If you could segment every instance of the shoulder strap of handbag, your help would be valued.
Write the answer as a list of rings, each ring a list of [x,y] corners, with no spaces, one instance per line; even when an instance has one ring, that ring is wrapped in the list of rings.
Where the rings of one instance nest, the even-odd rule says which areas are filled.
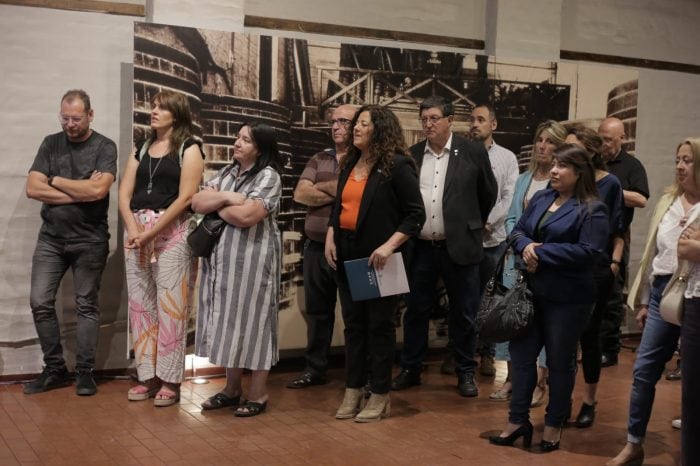
[[[671,285],[679,279],[686,281],[690,272],[690,263],[688,260],[678,259],[678,262],[676,270],[664,290],[663,294],[665,294]],[[689,226],[698,227],[700,222],[700,208],[697,204],[692,207],[688,214],[688,217],[686,221],[686,228]]]
[[[492,275],[488,282],[487,287],[499,280],[498,277],[501,276],[504,270],[505,258],[507,257],[508,251],[512,246],[515,239],[510,237],[507,240],[507,246],[499,259]]]
[[[147,152],[151,144],[151,141],[149,137],[143,144],[139,153],[139,161],[143,159],[144,156]],[[180,146],[178,150],[178,159],[180,167],[182,167],[184,152],[184,146],[188,139],[186,139]]]
[[[679,280],[686,283],[690,270],[690,265],[689,261],[678,259],[678,265],[676,270],[667,284],[662,293],[662,297],[666,295],[673,285],[675,283]]]

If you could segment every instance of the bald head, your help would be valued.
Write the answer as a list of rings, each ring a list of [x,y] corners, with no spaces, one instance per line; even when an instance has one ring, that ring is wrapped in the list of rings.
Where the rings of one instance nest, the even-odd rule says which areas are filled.
[[[602,153],[603,158],[607,161],[615,159],[621,150],[622,144],[626,138],[624,126],[623,122],[617,118],[611,117],[603,120],[599,127],[598,132],[602,139],[603,140]]]
[[[333,110],[331,117],[331,134],[336,147],[336,151],[343,154],[347,149],[349,143],[352,130],[351,125],[351,121],[354,117],[356,112],[356,106],[345,104],[339,106]]]

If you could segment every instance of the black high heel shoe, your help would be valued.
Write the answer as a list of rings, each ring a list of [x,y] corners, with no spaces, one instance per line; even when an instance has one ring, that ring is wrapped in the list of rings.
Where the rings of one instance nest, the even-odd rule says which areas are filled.
[[[489,442],[492,444],[502,446],[512,446],[517,439],[522,436],[523,438],[523,448],[530,448],[532,441],[533,431],[533,427],[530,421],[526,421],[526,422],[505,438],[499,435],[489,436]]]
[[[559,440],[555,441],[550,441],[542,440],[540,443],[540,448],[542,452],[550,452],[558,450],[560,446],[560,443],[562,434],[562,430],[560,428],[560,431]]]

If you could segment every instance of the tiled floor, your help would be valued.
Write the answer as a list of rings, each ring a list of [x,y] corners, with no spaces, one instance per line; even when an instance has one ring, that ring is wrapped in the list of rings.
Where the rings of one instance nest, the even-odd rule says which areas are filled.
[[[392,394],[392,416],[378,423],[366,424],[335,420],[333,414],[342,397],[342,369],[332,370],[330,384],[302,390],[284,389],[284,383],[294,373],[277,371],[271,375],[269,386],[270,403],[265,414],[252,418],[235,418],[230,409],[201,413],[199,403],[222,388],[223,379],[215,379],[206,385],[183,384],[181,404],[173,407],[156,408],[149,402],[127,402],[126,397],[129,381],[113,380],[100,382],[98,395],[91,397],[76,397],[73,387],[31,396],[23,396],[20,385],[0,386],[0,465],[41,464],[81,465],[85,464],[144,465],[441,465],[601,465],[621,448],[624,442],[633,353],[623,349],[619,366],[603,369],[596,425],[586,430],[568,428],[564,431],[561,450],[547,454],[538,453],[536,448],[526,451],[519,447],[497,447],[489,444],[485,436],[497,432],[506,422],[507,404],[488,401],[488,395],[503,377],[501,365],[496,380],[480,377],[480,398],[462,399],[456,392],[453,378],[439,374],[439,361],[429,363],[421,386]],[[680,383],[662,379],[657,387],[656,400],[645,448],[648,465],[674,465],[679,458],[680,436],[669,424],[680,412]],[[532,415],[536,428],[535,442],[539,441],[543,422],[544,407],[533,409]],[[575,412],[580,404],[580,390],[577,386]]]

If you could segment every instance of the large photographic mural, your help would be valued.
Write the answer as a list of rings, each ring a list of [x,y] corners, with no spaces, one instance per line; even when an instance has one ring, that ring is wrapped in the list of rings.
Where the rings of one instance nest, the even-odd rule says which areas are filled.
[[[139,143],[148,129],[151,97],[161,89],[174,89],[188,96],[206,155],[206,178],[231,161],[237,128],[245,121],[255,119],[264,121],[275,128],[286,164],[283,176],[283,196],[279,225],[283,238],[283,261],[280,315],[280,349],[304,348],[306,332],[301,312],[303,291],[301,260],[305,208],[293,201],[293,189],[309,156],[332,145],[329,134],[328,115],[339,104],[378,104],[390,108],[399,118],[409,145],[423,139],[417,113],[420,102],[429,95],[443,95],[455,105],[455,131],[467,135],[468,117],[475,103],[488,102],[495,107],[498,119],[495,140],[518,155],[521,167],[527,164],[535,127],[544,120],[578,121],[595,126],[605,116],[616,115],[625,121],[630,139],[628,150],[633,152],[636,123],[636,73],[628,70],[553,62],[537,62],[452,52],[383,47],[205,30],[136,22],[134,44],[134,143]],[[433,339],[441,337],[440,306],[436,306],[436,319]]]

